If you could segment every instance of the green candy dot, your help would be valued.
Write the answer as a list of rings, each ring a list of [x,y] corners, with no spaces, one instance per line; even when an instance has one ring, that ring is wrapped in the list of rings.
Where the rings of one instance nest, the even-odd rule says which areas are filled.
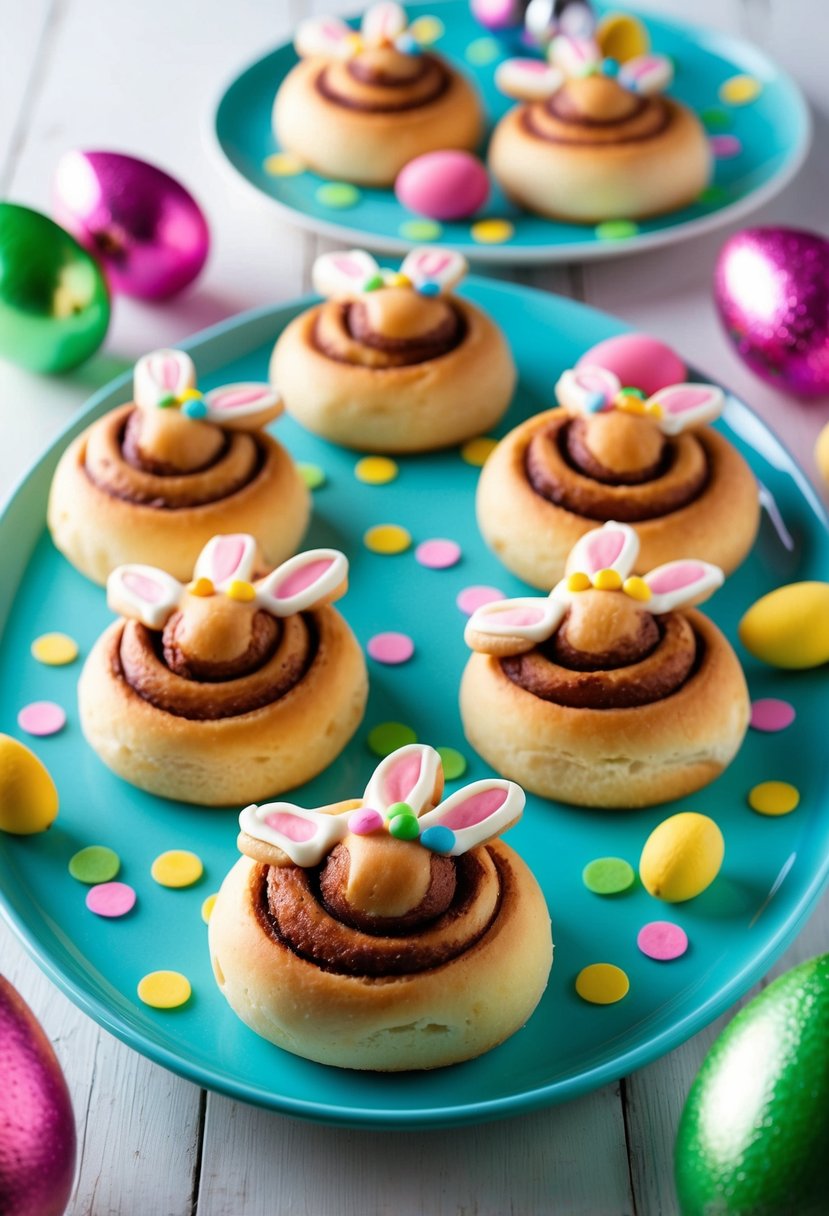
[[[414,241],[431,241],[439,239],[442,234],[442,227],[438,222],[426,218],[406,221],[399,226],[399,234],[406,239]]]
[[[411,813],[395,816],[389,823],[389,833],[398,839],[409,840],[415,839],[419,834],[419,829],[417,820]]]
[[[363,290],[369,292],[380,289],[384,286],[384,280],[382,276],[378,274],[370,278],[364,285]]]
[[[500,52],[499,43],[492,37],[483,37],[473,41],[466,47],[465,56],[468,62],[476,66],[483,66],[493,62],[499,58]]]
[[[331,182],[321,185],[316,192],[316,200],[322,205],[330,208],[341,209],[349,208],[357,204],[360,199],[360,191],[354,186],[349,183],[339,182]]]
[[[715,107],[704,110],[700,113],[700,118],[707,130],[714,132],[720,132],[728,130],[732,124],[731,115],[724,110]]]
[[[326,484],[327,477],[325,472],[320,466],[308,463],[298,464],[298,470],[307,488],[311,490],[320,488]]]
[[[164,409],[174,407],[177,403],[177,398],[171,394],[167,394],[159,399],[157,404],[159,409],[160,408]]]
[[[628,890],[635,882],[635,874],[631,865],[623,859],[614,857],[597,858],[586,865],[582,874],[584,885],[592,892],[599,895],[614,895]]]
[[[620,390],[623,395],[635,397],[641,400],[645,400],[645,395],[644,391],[636,387],[628,386]]]
[[[115,878],[120,869],[120,857],[111,849],[104,846],[89,846],[74,854],[68,864],[69,874],[80,882],[91,885],[107,882]]]
[[[438,747],[437,750],[442,762],[445,779],[451,781],[463,776],[467,768],[467,760],[461,752],[451,747]]]
[[[401,747],[417,742],[417,736],[412,728],[397,722],[384,722],[372,728],[367,737],[367,743],[370,750],[380,757],[385,757]]]
[[[399,817],[407,816],[414,817],[414,812],[411,806],[404,802],[398,802],[391,805],[386,812],[386,818],[389,820]]]
[[[596,226],[595,233],[598,239],[611,241],[627,239],[636,235],[639,230],[638,225],[632,221],[619,219],[606,221]]]

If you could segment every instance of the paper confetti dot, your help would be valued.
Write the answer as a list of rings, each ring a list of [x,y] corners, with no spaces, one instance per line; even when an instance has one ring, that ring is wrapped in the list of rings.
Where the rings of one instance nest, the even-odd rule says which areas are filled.
[[[720,87],[718,95],[722,102],[734,106],[745,105],[755,100],[762,93],[763,85],[757,78],[747,74],[743,74],[729,78]]]
[[[306,164],[293,154],[286,152],[280,152],[268,156],[264,162],[264,169],[266,173],[275,176],[293,176],[305,172],[307,168]]]
[[[729,193],[726,188],[718,184],[714,183],[705,188],[699,196],[698,201],[702,206],[717,207],[722,205],[729,201]]]
[[[467,760],[461,752],[451,747],[437,747],[436,749],[441,758],[445,779],[450,781],[455,780],[463,776],[467,769]]]
[[[639,228],[635,222],[627,220],[609,220],[598,224],[595,229],[595,235],[600,240],[614,241],[627,239],[637,235]]]
[[[327,476],[323,468],[315,464],[305,463],[297,465],[298,470],[307,488],[311,490],[317,489],[322,487],[326,484]]]
[[[475,467],[482,467],[497,445],[499,440],[486,436],[480,436],[467,441],[461,446],[460,451],[461,458],[467,463]]]
[[[122,882],[107,882],[92,887],[88,892],[86,898],[86,905],[89,910],[99,916],[107,918],[116,918],[124,916],[132,910],[135,905],[137,896],[135,890],[130,886]]]
[[[360,201],[360,192],[353,184],[342,182],[328,182],[317,188],[315,196],[318,203],[326,207],[334,209],[344,209],[352,207]]]
[[[137,985],[137,992],[140,1000],[152,1008],[169,1009],[180,1007],[188,1001],[192,993],[191,985],[187,977],[177,971],[161,970],[146,974]]]
[[[74,639],[63,633],[55,632],[42,635],[31,644],[31,652],[34,658],[40,662],[52,666],[60,666],[73,662],[78,656],[78,646]]]
[[[151,875],[159,885],[171,888],[181,888],[193,885],[203,876],[203,863],[197,855],[187,850],[169,850],[159,855],[151,865]]]
[[[391,555],[402,553],[410,547],[412,540],[410,533],[401,526],[393,524],[383,524],[371,528],[364,534],[364,543],[369,550],[378,554]]]
[[[378,756],[384,757],[401,747],[417,742],[417,736],[414,730],[404,724],[396,722],[386,722],[377,725],[368,733],[367,742],[369,749]]]
[[[646,924],[637,934],[637,945],[640,951],[648,957],[657,961],[670,961],[684,955],[688,948],[688,937],[684,930],[678,925],[665,921],[656,921]]]
[[[21,709],[18,714],[17,721],[20,728],[29,734],[43,737],[52,735],[60,731],[66,725],[66,714],[62,707],[51,701],[37,701],[29,704]]]
[[[405,239],[413,241],[435,241],[441,237],[443,230],[441,225],[436,221],[425,219],[414,219],[403,222],[399,227],[399,233]]]
[[[362,482],[375,485],[386,484],[392,481],[398,476],[399,468],[396,462],[389,458],[381,456],[367,456],[358,461],[354,470],[355,477]]]
[[[463,589],[456,598],[457,607],[466,615],[471,616],[478,608],[490,603],[505,599],[505,595],[500,589],[485,585],[473,585]]]
[[[440,39],[445,34],[445,27],[442,21],[434,15],[418,17],[408,28],[408,33],[421,45],[431,45]]]
[[[370,657],[376,661],[386,665],[398,665],[406,662],[413,656],[415,648],[414,643],[408,635],[398,632],[385,632],[375,635],[369,639],[366,649]]]
[[[504,243],[510,240],[514,233],[514,225],[508,220],[492,218],[480,220],[473,224],[470,229],[471,238],[478,243],[487,244],[497,244]]]
[[[74,854],[67,865],[70,875],[78,881],[89,885],[105,883],[114,878],[120,870],[120,859],[117,853],[108,847],[93,845],[84,848]]]
[[[742,144],[739,139],[735,136],[727,134],[713,135],[709,141],[711,146],[713,154],[716,159],[723,160],[733,159],[741,154],[742,150]]]
[[[630,985],[628,976],[622,969],[614,965],[605,963],[596,963],[582,969],[576,979],[575,984],[576,991],[581,998],[589,1003],[603,1005],[616,1003],[627,995]]]
[[[748,798],[749,805],[756,811],[761,814],[775,817],[787,814],[796,809],[800,800],[800,794],[796,787],[788,783],[780,781],[766,781],[753,787],[749,793]]]
[[[606,896],[620,893],[629,889],[635,881],[635,873],[632,866],[626,860],[616,857],[596,858],[585,866],[582,873],[583,884],[593,893]]]
[[[794,707],[787,701],[774,698],[762,698],[752,702],[751,709],[750,725],[752,729],[766,733],[772,733],[784,730],[794,722],[796,715]]]
[[[430,569],[439,570],[451,568],[459,562],[461,557],[461,548],[456,542],[442,538],[435,538],[420,542],[415,551],[415,559],[421,565]]]
[[[699,116],[704,126],[711,132],[721,132],[729,129],[732,122],[732,117],[727,111],[714,107],[701,111]]]
[[[484,66],[493,62],[500,57],[500,48],[498,42],[492,37],[481,37],[468,44],[464,53],[468,62],[476,66]]]
[[[205,924],[209,923],[216,901],[218,897],[218,893],[213,893],[205,898],[201,906],[201,917]]]

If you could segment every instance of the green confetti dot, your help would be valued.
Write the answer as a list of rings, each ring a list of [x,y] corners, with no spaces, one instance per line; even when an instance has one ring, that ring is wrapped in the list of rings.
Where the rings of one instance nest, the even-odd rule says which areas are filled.
[[[461,752],[451,747],[437,747],[437,751],[441,758],[445,779],[451,781],[463,776],[467,768],[467,760]]]
[[[605,857],[593,860],[584,867],[582,878],[585,886],[592,892],[599,895],[615,895],[627,890],[634,884],[635,874],[631,865],[623,859],[614,857]]]
[[[384,722],[372,728],[367,737],[367,743],[370,750],[380,757],[384,757],[401,747],[417,742],[417,736],[412,728],[397,722]]]
[[[715,184],[710,184],[699,196],[698,201],[701,205],[712,207],[720,206],[728,201],[729,197],[727,189],[722,186]]]
[[[89,846],[74,854],[68,864],[69,874],[78,881],[90,885],[108,882],[116,876],[120,869],[120,857],[111,849],[104,846]]]
[[[638,225],[632,221],[619,219],[602,222],[596,226],[595,233],[597,239],[611,241],[627,239],[636,235],[639,230]]]
[[[728,130],[731,126],[732,122],[731,116],[727,111],[714,107],[701,111],[700,118],[705,127],[710,131],[715,132]]]
[[[315,464],[305,463],[298,465],[298,471],[308,489],[312,490],[320,488],[326,484],[327,478],[325,471],[319,466]]]
[[[482,37],[472,42],[466,47],[465,56],[468,62],[476,66],[483,66],[493,62],[500,56],[500,49],[496,40],[490,37]]]
[[[438,222],[428,219],[415,219],[403,222],[399,228],[400,235],[405,239],[416,241],[433,241],[440,238],[443,231],[442,227]]]
[[[350,183],[338,182],[331,182],[321,185],[316,192],[316,200],[323,206],[336,209],[343,209],[355,206],[360,200],[360,191]]]
[[[417,820],[414,816],[410,814],[399,815],[390,820],[389,825],[389,831],[391,835],[399,839],[408,840],[414,840],[419,834],[419,828]]]

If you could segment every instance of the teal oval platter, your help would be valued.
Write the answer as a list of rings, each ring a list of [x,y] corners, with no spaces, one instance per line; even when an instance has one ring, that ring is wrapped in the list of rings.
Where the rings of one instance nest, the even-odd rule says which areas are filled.
[[[419,241],[448,245],[475,260],[516,264],[583,260],[607,257],[675,242],[738,220],[770,199],[793,177],[806,157],[811,137],[810,114],[797,84],[754,46],[731,37],[647,13],[640,13],[650,33],[653,49],[674,59],[676,76],[669,92],[699,114],[712,140],[716,168],[711,185],[694,204],[674,213],[632,224],[622,215],[595,227],[557,222],[521,211],[495,186],[489,202],[470,220],[427,224],[396,201],[393,190],[359,187],[329,190],[330,182],[312,172],[276,173],[278,146],[271,128],[271,113],[277,88],[298,59],[291,43],[285,43],[236,74],[223,90],[210,120],[209,141],[223,163],[260,195],[270,200],[290,221],[340,241],[390,252],[406,251]],[[427,44],[470,76],[481,92],[487,117],[487,132],[513,104],[494,89],[494,71],[501,60],[527,52],[516,35],[493,37],[473,19],[466,0],[449,0],[445,3],[407,5],[415,29],[427,30]],[[759,84],[758,96],[745,104],[730,104],[719,93],[726,81],[746,74]],[[476,239],[473,224],[482,219],[508,220],[509,236],[495,241]],[[594,7],[599,15],[618,6],[598,3]]]
[[[124,375],[94,397],[14,491],[0,519],[4,577],[0,589],[0,729],[27,742],[49,767],[61,793],[60,815],[48,832],[25,838],[0,833],[0,906],[40,966],[81,1008],[132,1047],[196,1083],[285,1113],[344,1124],[384,1127],[433,1126],[505,1116],[570,1098],[639,1068],[673,1048],[721,1012],[763,974],[792,938],[817,899],[829,872],[825,671],[787,672],[764,668],[739,648],[753,697],[785,698],[796,707],[796,722],[781,734],[749,734],[736,761],[712,786],[674,804],[631,812],[578,810],[530,796],[524,817],[506,838],[532,865],[549,903],[557,950],[548,990],[527,1026],[495,1050],[470,1063],[424,1074],[376,1075],[336,1070],[289,1055],[259,1038],[234,1016],[213,980],[201,907],[235,861],[238,807],[210,810],[161,800],[135,789],[110,773],[85,743],[77,720],[76,685],[82,661],[111,618],[102,589],[88,582],[53,548],[44,524],[48,484],[62,449],[86,424],[130,398],[130,378]],[[290,799],[308,807],[361,793],[377,761],[366,744],[370,728],[387,720],[409,724],[423,742],[459,749],[469,763],[463,780],[481,779],[489,770],[464,741],[457,708],[458,683],[467,656],[457,595],[471,585],[493,586],[508,595],[527,593],[486,548],[476,529],[473,502],[478,472],[457,450],[398,460],[398,477],[386,485],[365,484],[354,476],[359,455],[330,445],[282,417],[274,431],[298,461],[324,471],[306,546],[340,546],[351,561],[350,588],[340,607],[364,647],[375,633],[399,630],[414,639],[414,659],[395,668],[368,661],[372,689],[365,722],[337,763]],[[816,496],[786,450],[744,403],[730,395],[721,428],[747,457],[761,482],[764,511],[760,535],[751,557],[705,607],[736,645],[736,623],[750,603],[779,583],[823,576],[829,567],[827,520]],[[620,321],[554,295],[473,278],[460,291],[492,314],[508,336],[520,371],[519,388],[498,435],[551,404],[554,381],[589,346],[625,328]],[[582,868],[597,856],[620,856],[636,867],[647,835],[666,815],[684,808],[707,813],[719,821],[727,843],[723,872],[705,894],[683,905],[662,905],[639,885],[613,899],[594,895],[582,884]],[[309,300],[237,317],[184,343],[196,362],[202,389],[237,380],[265,379],[272,342]],[[103,920],[85,908],[86,890],[66,869],[75,851],[97,843],[120,854],[122,880],[137,890],[137,907],[122,920]],[[578,971],[593,962],[614,962],[630,976],[630,994],[612,1007],[588,1006],[573,989]],[[167,1012],[144,1007],[135,990],[142,976],[159,968],[183,972],[193,984],[189,1004]],[[667,965],[639,954],[636,937],[644,923],[666,919],[681,925],[691,941],[687,954]],[[204,860],[204,878],[188,889],[162,889],[149,876],[153,859],[164,850],[193,850]],[[802,793],[799,809],[779,820],[758,816],[746,804],[748,789],[767,778],[792,781]],[[59,735],[31,740],[16,726],[20,707],[33,700],[53,700],[65,708],[69,723]],[[80,660],[66,667],[43,667],[30,654],[32,640],[53,629],[69,633],[80,645]],[[379,523],[397,523],[410,531],[415,545],[393,557],[369,552],[362,538]],[[432,537],[457,540],[463,555],[456,566],[438,571],[419,565],[414,546]]]

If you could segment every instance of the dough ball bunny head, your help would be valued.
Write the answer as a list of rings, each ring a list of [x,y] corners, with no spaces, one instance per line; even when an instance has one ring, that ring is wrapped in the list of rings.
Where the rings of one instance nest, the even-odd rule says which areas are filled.
[[[408,254],[397,271],[381,268],[374,258],[365,251],[353,250],[324,254],[315,261],[312,275],[314,288],[321,295],[331,299],[354,300],[376,293],[386,294],[389,290],[401,290],[414,297],[433,297],[448,293],[465,277],[468,267],[466,260],[457,253],[437,247],[422,247]]]
[[[294,37],[294,47],[300,58],[318,58],[343,61],[353,59],[368,52],[392,49],[401,55],[415,55],[419,53],[419,45],[408,29],[408,19],[403,8],[392,0],[384,0],[366,9],[358,32],[339,18],[331,16],[312,17],[301,22]]]

